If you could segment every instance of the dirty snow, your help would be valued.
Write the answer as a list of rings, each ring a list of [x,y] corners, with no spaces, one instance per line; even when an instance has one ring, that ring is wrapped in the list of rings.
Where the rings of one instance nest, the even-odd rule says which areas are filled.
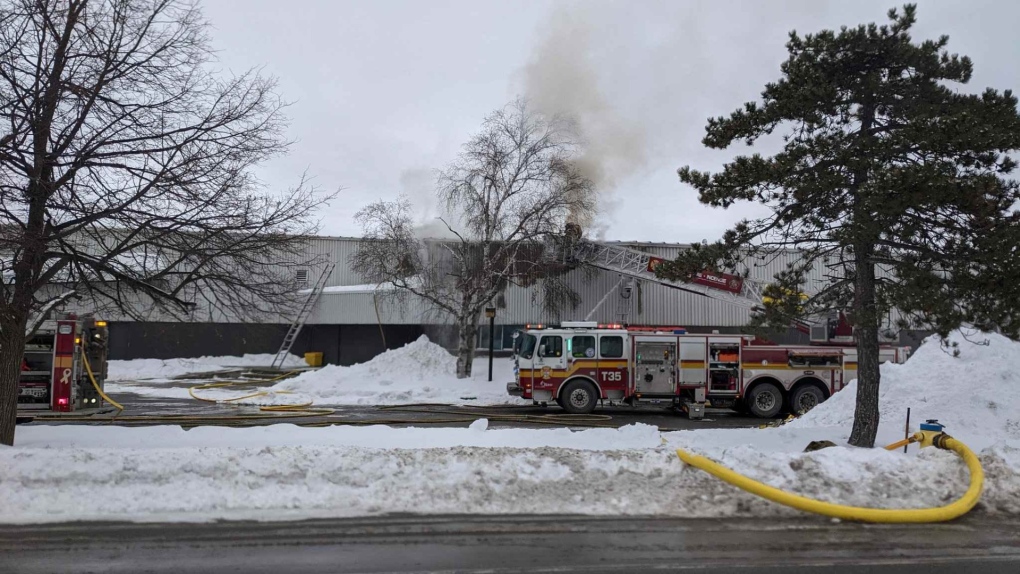
[[[792,491],[839,502],[880,507],[916,507],[941,504],[965,490],[966,471],[950,453],[931,450],[915,456],[861,449],[829,449],[813,453],[765,452],[749,445],[726,449],[714,447],[712,431],[670,433],[664,446],[655,427],[635,425],[621,429],[565,430],[483,429],[484,422],[468,429],[300,428],[291,425],[238,429],[209,428],[29,427],[20,430],[17,447],[0,449],[0,521],[11,523],[51,522],[72,520],[205,521],[219,519],[271,520],[372,515],[399,512],[430,513],[510,513],[686,516],[793,516],[798,514],[737,490],[677,461],[673,446],[710,450],[741,472]],[[983,508],[992,513],[1020,513],[1020,472],[1016,452],[992,451],[981,454],[988,478]]]
[[[939,506],[965,492],[968,471],[950,452],[912,447],[909,454],[842,446],[809,453],[801,452],[807,442],[824,438],[842,444],[850,431],[853,386],[803,418],[778,428],[681,431],[659,436],[654,428],[636,424],[622,429],[566,430],[490,429],[484,419],[465,429],[319,428],[301,428],[290,425],[242,429],[153,427],[148,428],[28,426],[19,428],[16,446],[0,448],[0,521],[17,523],[74,520],[137,520],[291,519],[333,516],[359,516],[398,512],[435,513],[585,513],[602,515],[729,516],[795,516],[799,513],[746,494],[678,461],[672,449],[680,447],[704,454],[756,479],[807,496],[840,503],[882,508]],[[1020,514],[1020,438],[1016,433],[1020,404],[1015,372],[1020,364],[1020,345],[995,335],[975,335],[988,345],[961,344],[960,359],[941,352],[937,341],[927,341],[905,365],[883,365],[881,444],[902,437],[902,412],[911,405],[915,422],[934,417],[950,426],[948,430],[978,451],[987,477],[980,509],[989,513]],[[404,366],[360,371],[380,377],[407,372]],[[409,350],[421,353],[420,364],[430,365],[428,349]],[[325,390],[331,387],[326,379],[308,387]],[[332,379],[334,388],[349,380],[342,376]]]

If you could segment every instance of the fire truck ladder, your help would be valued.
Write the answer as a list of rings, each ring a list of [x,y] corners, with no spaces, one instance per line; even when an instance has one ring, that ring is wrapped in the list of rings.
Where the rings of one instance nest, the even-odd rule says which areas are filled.
[[[653,256],[644,252],[623,247],[580,240],[573,242],[567,249],[568,260],[624,275],[642,281],[647,281],[706,297],[727,302],[748,309],[753,309],[761,306],[765,288],[767,283],[763,281],[745,278],[740,293],[722,290],[707,286],[683,281],[673,281],[660,278],[650,269],[649,261]],[[806,333],[811,325],[806,322],[798,322],[795,326]]]
[[[310,315],[315,304],[324,289],[328,279],[335,267],[335,262],[330,262],[323,270],[308,294],[294,321],[291,325],[271,366],[275,368],[281,368],[301,330]]]

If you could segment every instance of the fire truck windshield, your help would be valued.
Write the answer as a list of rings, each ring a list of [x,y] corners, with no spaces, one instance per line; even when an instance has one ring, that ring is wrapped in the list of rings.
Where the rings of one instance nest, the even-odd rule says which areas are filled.
[[[537,339],[534,335],[526,334],[522,338],[523,340],[521,344],[520,355],[522,358],[531,359],[535,349]]]

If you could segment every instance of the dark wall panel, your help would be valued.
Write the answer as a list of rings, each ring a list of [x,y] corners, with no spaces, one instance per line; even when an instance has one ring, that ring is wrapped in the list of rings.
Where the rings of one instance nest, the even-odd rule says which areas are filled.
[[[110,336],[110,359],[156,358],[160,359],[226,355],[242,355],[246,353],[276,353],[288,327],[284,325],[262,324],[167,323],[137,322],[111,322],[109,326]]]
[[[208,356],[241,355],[248,353],[276,353],[288,329],[288,325],[246,324],[112,322],[110,326],[110,359],[154,358],[161,359]],[[291,350],[293,354],[302,355],[306,352],[322,352],[324,364],[351,365],[369,360],[387,349],[397,348],[415,340],[423,333],[422,327],[415,325],[384,325],[386,341],[385,348],[377,325],[305,325]]]
[[[388,325],[384,326],[386,345],[383,345],[382,336],[377,325],[345,325],[340,328],[341,338],[339,365],[350,365],[367,361],[386,350],[400,347],[417,339],[422,335],[422,327],[417,325]]]

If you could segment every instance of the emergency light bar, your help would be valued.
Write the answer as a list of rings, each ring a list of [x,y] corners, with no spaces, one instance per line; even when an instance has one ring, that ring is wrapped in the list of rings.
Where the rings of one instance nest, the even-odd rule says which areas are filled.
[[[561,323],[561,327],[566,328],[593,328],[604,327],[593,321],[565,321]]]

